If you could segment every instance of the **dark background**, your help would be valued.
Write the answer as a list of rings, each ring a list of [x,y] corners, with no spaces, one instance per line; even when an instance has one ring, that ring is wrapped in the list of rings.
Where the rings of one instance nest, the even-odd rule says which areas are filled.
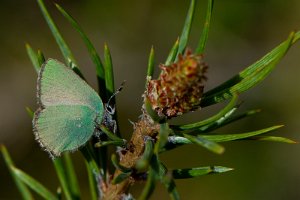
[[[115,75],[115,82],[117,87],[123,80],[127,80],[125,88],[117,97],[120,123],[122,134],[130,134],[132,128],[128,120],[136,121],[140,113],[148,55],[151,45],[156,49],[156,65],[165,60],[169,49],[181,32],[188,6],[188,1],[158,0],[103,1],[95,0],[78,1],[62,0],[58,2],[78,20],[101,54],[102,54],[104,41],[108,44],[112,52]],[[30,43],[35,50],[39,48],[44,52],[45,56],[63,60],[52,36],[40,12],[36,2],[32,0],[0,0],[0,95],[0,142],[6,145],[18,167],[22,169],[55,191],[58,183],[51,161],[46,153],[41,151],[32,134],[31,120],[25,110],[26,105],[36,110],[36,74],[27,56],[24,46],[25,42]],[[246,141],[240,142],[225,143],[226,151],[224,155],[219,156],[192,145],[163,154],[162,158],[170,168],[179,168],[218,165],[236,168],[232,172],[176,182],[182,199],[223,200],[241,199],[245,200],[284,199],[300,199],[300,160],[299,156],[300,146],[276,143]],[[290,31],[300,29],[300,1],[296,0],[215,0],[215,6],[205,59],[209,66],[208,80],[206,90],[226,80],[261,57],[286,38]],[[273,133],[273,135],[289,137],[300,142],[300,106],[299,79],[300,69],[299,56],[300,46],[296,43],[271,75],[261,84],[242,95],[240,99],[245,102],[240,110],[262,108],[263,112],[257,115],[219,130],[220,133],[237,133],[243,131],[250,131],[278,124],[285,124],[285,127]],[[63,17],[57,11],[50,1],[45,1],[63,35],[73,51],[83,72],[92,86],[96,89],[96,82],[94,68],[83,43],[78,35]],[[19,194],[1,158],[0,161],[0,199],[20,199]],[[206,2],[199,0],[189,47],[195,48],[198,37],[202,27]],[[86,180],[86,173],[80,153],[73,153],[84,199],[88,199],[88,184]],[[176,122],[196,121],[212,115],[223,105],[219,105],[180,117]],[[162,186],[158,186],[152,199],[167,199],[167,194]],[[133,192],[136,196],[143,184],[135,186]]]

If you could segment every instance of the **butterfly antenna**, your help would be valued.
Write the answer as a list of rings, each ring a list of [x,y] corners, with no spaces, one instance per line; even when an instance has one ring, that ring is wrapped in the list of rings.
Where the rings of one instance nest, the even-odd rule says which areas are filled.
[[[114,112],[114,107],[113,109],[110,105],[111,100],[120,92],[121,92],[124,86],[126,81],[124,80],[121,84],[119,88],[112,94],[108,100],[108,102],[106,104],[106,110],[108,111],[107,109],[108,107],[112,110],[108,112]]]

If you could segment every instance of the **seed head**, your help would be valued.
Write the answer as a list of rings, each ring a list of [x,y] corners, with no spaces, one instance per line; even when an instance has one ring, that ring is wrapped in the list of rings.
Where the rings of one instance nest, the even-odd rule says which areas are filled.
[[[161,64],[160,66],[161,70],[161,74],[157,80],[149,80],[147,86],[146,91],[144,97],[148,99],[151,105],[153,110],[157,112],[159,116],[164,116],[168,118],[171,118],[196,109],[199,108],[200,101],[203,93],[203,83],[206,79],[205,74],[207,70],[207,65],[202,61],[203,55],[193,55],[190,50],[187,50],[184,55],[179,55],[178,61],[168,66]]]

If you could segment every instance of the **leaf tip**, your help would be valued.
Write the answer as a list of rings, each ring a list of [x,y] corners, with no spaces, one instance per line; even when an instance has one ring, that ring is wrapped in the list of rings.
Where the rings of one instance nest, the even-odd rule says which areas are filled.
[[[299,144],[299,141],[297,141],[287,138],[285,138],[285,142],[289,144]]]
[[[213,172],[218,173],[222,173],[234,170],[234,168],[230,168],[221,166],[212,166],[211,168]]]
[[[6,149],[4,144],[0,144],[0,150],[1,152],[5,150]]]
[[[290,144],[299,144],[299,142],[298,141],[290,140]]]
[[[151,45],[150,53],[154,53],[154,45]]]
[[[108,46],[107,42],[104,42],[104,49],[107,50],[108,48]]]
[[[25,42],[25,45],[26,49],[31,48],[31,47],[28,42]]]
[[[224,153],[225,151],[225,147],[224,147],[220,145],[216,150],[215,152],[218,154],[220,154],[220,155]]]
[[[33,118],[34,114],[34,113],[31,108],[26,106],[25,109],[28,115],[32,118]]]
[[[274,126],[277,128],[285,127],[284,126],[283,124],[282,124]]]
[[[58,4],[54,2],[54,5],[59,9],[62,7]]]

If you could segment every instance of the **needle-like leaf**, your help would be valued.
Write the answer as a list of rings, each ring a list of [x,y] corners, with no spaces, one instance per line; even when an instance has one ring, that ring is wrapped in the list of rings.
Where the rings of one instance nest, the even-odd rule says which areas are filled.
[[[177,59],[179,54],[183,54],[186,48],[188,41],[190,32],[193,19],[193,18],[195,11],[195,6],[196,2],[195,0],[191,0],[190,3],[189,9],[187,14],[184,26],[179,40],[178,52],[177,53],[175,61]]]
[[[154,53],[154,49],[152,45],[150,52],[148,60],[147,76],[148,77],[152,77],[154,72],[154,60],[155,62],[154,58],[155,54]]]
[[[185,138],[186,138],[191,141],[191,142],[199,145],[213,152],[218,154],[222,154],[225,150],[225,148],[217,143],[213,141],[203,137],[204,136],[195,136],[184,134],[183,134]]]
[[[174,125],[170,127],[174,129],[175,130],[191,130],[198,129],[201,127],[214,122],[225,116],[227,114],[236,106],[236,104],[238,97],[239,96],[235,95],[233,97],[227,106],[220,111],[215,115],[206,119],[205,120],[190,124],[180,125]]]
[[[208,0],[208,6],[207,8],[205,21],[202,33],[199,40],[198,45],[196,49],[195,53],[201,54],[203,53],[206,46],[210,25],[211,19],[213,8],[214,0]]]
[[[224,167],[220,166],[210,166],[206,167],[190,168],[184,169],[180,169],[172,170],[172,174],[175,179],[182,179],[193,178],[209,174],[223,173],[226,172],[233,170],[233,168]]]
[[[42,13],[53,35],[62,53],[66,63],[69,63],[69,58],[77,67],[78,65],[73,55],[73,54],[67,44],[63,38],[56,25],[52,19],[45,5],[43,0],[37,0],[38,4],[40,7]]]
[[[167,66],[174,62],[175,61],[179,46],[179,37],[175,42],[173,46],[170,51],[166,61],[165,64]]]
[[[26,43],[25,48],[26,46],[27,53],[33,65],[36,72],[38,73],[40,69],[41,65],[39,63],[37,55],[30,45]]]
[[[13,178],[21,195],[24,200],[33,200],[33,197],[30,191],[26,185],[26,184],[22,182],[19,178],[13,171],[14,164],[13,161],[6,148],[4,145],[0,145],[0,149],[4,159],[5,163],[9,170],[9,171]]]
[[[63,9],[60,5],[56,4],[55,4],[57,8],[62,14],[70,23],[77,32],[78,32],[86,46],[88,50],[90,56],[95,66],[96,70],[97,78],[98,80],[100,97],[104,99],[104,92],[103,88],[105,88],[105,81],[104,68],[100,57],[96,50],[96,49],[81,27],[73,17]]]
[[[241,72],[219,86],[205,93],[204,94],[200,104],[202,108],[213,104],[221,102],[231,97],[235,93],[241,93],[251,88],[266,78],[269,73],[273,70],[277,63],[278,63],[288,50],[290,46],[300,38],[300,32],[292,33],[287,40],[282,43],[275,48],[258,61],[251,65]]]
[[[38,194],[45,199],[50,200],[58,200],[58,198],[44,186],[39,182],[21,170],[14,167],[11,167],[12,171],[15,175],[15,176],[29,187]]]

